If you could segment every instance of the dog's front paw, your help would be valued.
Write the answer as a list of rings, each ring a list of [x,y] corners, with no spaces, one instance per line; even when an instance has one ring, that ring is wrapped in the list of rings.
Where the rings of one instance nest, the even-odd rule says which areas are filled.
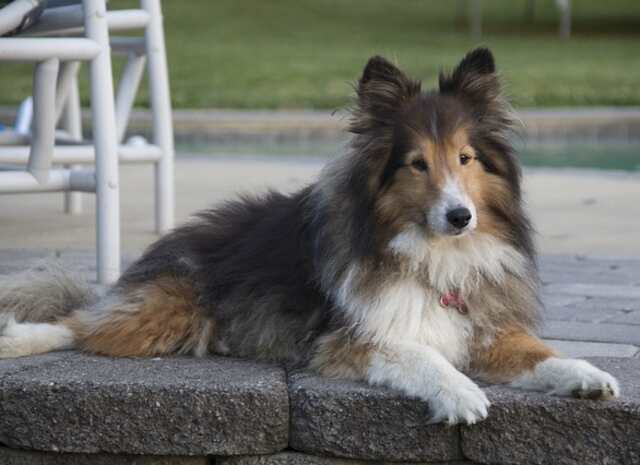
[[[610,399],[620,396],[620,390],[619,385],[616,379],[608,373],[601,370],[583,360],[568,359],[564,360],[560,359],[565,370],[564,375],[560,377],[557,384],[551,392],[553,394],[563,396],[569,396],[587,399]]]
[[[568,396],[585,399],[602,400],[614,398],[620,396],[620,390],[618,382],[612,375],[597,368],[584,360],[570,359],[562,359],[553,357],[542,362],[537,365],[532,375],[528,375],[516,383],[516,387],[531,388],[546,391],[553,395]]]
[[[450,425],[463,422],[469,424],[473,424],[486,418],[488,414],[488,409],[490,403],[485,394],[473,381],[461,373],[455,372],[448,375],[446,379],[442,380],[442,385],[432,398],[428,399],[432,413],[431,423],[438,423],[444,421]]]

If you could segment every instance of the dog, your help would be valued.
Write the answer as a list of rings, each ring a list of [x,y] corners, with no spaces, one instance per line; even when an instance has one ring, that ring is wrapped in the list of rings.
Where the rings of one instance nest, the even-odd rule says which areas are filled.
[[[438,88],[427,91],[382,56],[371,57],[357,83],[349,127],[352,138],[345,154],[329,162],[314,183],[288,196],[274,191],[258,197],[245,196],[202,212],[149,247],[102,296],[96,296],[60,271],[6,284],[0,302],[4,321],[0,334],[0,357],[7,358],[72,348],[113,357],[146,357],[185,353],[200,357],[212,354],[280,362],[290,367],[305,367],[325,376],[356,380],[393,388],[428,402],[431,416],[424,421],[473,424],[487,417],[489,401],[474,379],[557,395],[606,400],[620,395],[618,381],[586,361],[563,358],[535,336],[541,313],[532,229],[522,205],[521,172],[510,140],[516,121],[501,88],[492,53],[484,47],[470,51],[450,73],[440,72]]]

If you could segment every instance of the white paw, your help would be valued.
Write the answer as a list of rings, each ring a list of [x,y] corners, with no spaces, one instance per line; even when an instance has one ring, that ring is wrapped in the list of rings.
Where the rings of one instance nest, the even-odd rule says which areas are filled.
[[[553,357],[538,364],[532,374],[524,376],[513,384],[517,387],[546,391],[553,395],[574,397],[588,399],[610,399],[620,396],[619,384],[614,377],[583,360],[571,359],[562,359]]]
[[[432,411],[431,423],[436,423],[444,421],[450,425],[464,422],[468,424],[473,424],[486,418],[488,414],[488,409],[490,403],[485,394],[474,382],[462,373],[457,372],[448,374],[447,379],[443,380],[441,388],[428,400]]]
[[[9,318],[4,322],[4,326],[0,335],[0,359],[13,358],[38,354],[57,350],[68,349],[73,346],[73,334],[71,330],[64,325],[60,325],[44,323],[17,323],[14,318]]]
[[[554,388],[550,393],[555,395],[576,397],[590,399],[608,399],[618,397],[620,393],[619,385],[616,379],[608,373],[597,368],[586,361],[568,359],[570,360],[563,360],[566,370],[565,374],[559,378]]]

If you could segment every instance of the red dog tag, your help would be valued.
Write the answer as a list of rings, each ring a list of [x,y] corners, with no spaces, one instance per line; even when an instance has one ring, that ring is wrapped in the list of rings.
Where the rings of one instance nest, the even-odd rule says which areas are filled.
[[[451,292],[441,296],[440,301],[440,305],[445,308],[454,308],[460,313],[464,315],[468,314],[468,309],[463,299],[457,293]]]

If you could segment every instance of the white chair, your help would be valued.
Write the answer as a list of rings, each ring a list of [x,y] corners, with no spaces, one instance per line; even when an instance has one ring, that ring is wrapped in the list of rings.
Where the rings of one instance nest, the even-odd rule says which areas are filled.
[[[0,171],[0,193],[45,192],[66,192],[66,211],[79,211],[78,192],[96,192],[97,281],[104,284],[115,281],[120,274],[120,227],[118,163],[153,163],[155,170],[155,227],[160,234],[173,227],[174,217],[173,160],[174,152],[168,77],[160,0],[141,0],[141,9],[108,11],[104,0],[82,0],[82,5],[70,5],[46,9],[36,23],[13,37],[0,37],[0,62],[9,60],[34,62],[33,95],[33,121],[29,130],[29,116],[22,112],[22,120],[13,133],[2,135],[0,142],[0,164],[23,167],[19,170]],[[152,139],[150,144],[123,144],[130,113],[145,66],[148,72],[152,118]],[[81,61],[89,61],[93,136],[91,141],[83,141],[77,82],[77,73]],[[16,29],[28,8],[35,7],[42,0],[17,0],[0,10],[0,35]],[[113,90],[111,51],[129,55],[115,95]],[[144,37],[110,37],[110,31],[144,29]],[[79,165],[95,163],[95,169],[81,169]]]
[[[469,24],[472,37],[479,39],[482,33],[482,0],[458,0],[457,5],[457,17],[462,18],[465,14],[465,10],[468,10]],[[555,0],[556,6],[560,13],[559,30],[559,34],[560,38],[566,40],[570,38],[571,32],[572,15],[571,6],[571,0]],[[528,0],[526,4],[525,17],[532,21],[535,11],[535,0]]]

